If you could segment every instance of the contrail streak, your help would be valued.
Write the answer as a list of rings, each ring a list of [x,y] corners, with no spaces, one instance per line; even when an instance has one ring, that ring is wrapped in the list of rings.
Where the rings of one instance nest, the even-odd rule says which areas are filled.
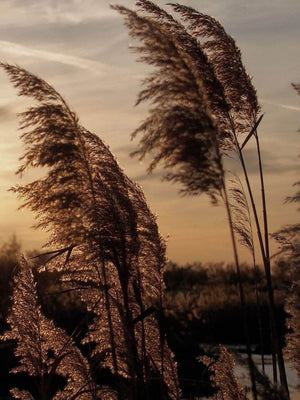
[[[25,56],[38,58],[44,60],[51,61],[73,66],[78,68],[85,69],[92,71],[99,74],[106,74],[110,73],[114,70],[119,70],[119,68],[110,66],[100,62],[87,59],[79,57],[59,53],[42,50],[35,49],[22,45],[13,42],[5,41],[0,41],[0,51],[21,56]]]
[[[281,108],[290,110],[295,111],[300,111],[300,107],[295,106],[291,105],[288,105],[274,102],[264,99],[260,99],[262,98],[258,99],[263,103],[276,106]]]

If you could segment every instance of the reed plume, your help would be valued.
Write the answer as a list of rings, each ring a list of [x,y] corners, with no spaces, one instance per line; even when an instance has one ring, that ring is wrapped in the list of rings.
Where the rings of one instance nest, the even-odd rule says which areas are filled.
[[[42,400],[53,398],[53,400],[71,399],[86,400],[95,400],[94,394],[100,391],[91,375],[88,362],[69,336],[60,328],[56,327],[53,322],[44,316],[38,301],[36,285],[31,268],[23,256],[20,262],[19,271],[14,280],[13,305],[7,320],[10,326],[9,330],[5,332],[1,338],[2,341],[16,341],[15,355],[19,360],[19,365],[12,370],[13,373],[26,373],[33,378],[34,386],[33,393],[26,390],[21,391],[17,388],[12,389],[11,393],[15,398],[24,400],[38,398]],[[58,392],[52,397],[53,389],[52,385],[56,374],[66,379],[66,384],[63,390]]]
[[[183,187],[182,192],[186,194],[198,194],[204,192],[208,193],[213,202],[216,202],[222,189],[222,180],[223,170],[216,136],[220,136],[225,143],[227,136],[226,132],[218,130],[205,93],[202,89],[204,79],[209,87],[209,91],[220,111],[223,112],[221,90],[207,63],[195,62],[200,58],[205,58],[194,39],[185,32],[184,27],[152,3],[145,1],[136,3],[141,7],[151,6],[158,15],[156,19],[143,16],[135,12],[120,6],[113,7],[125,16],[125,20],[132,36],[139,39],[143,42],[143,46],[136,49],[141,55],[140,59],[159,68],[145,82],[146,87],[139,95],[137,103],[144,101],[151,101],[153,105],[149,112],[149,116],[135,132],[133,137],[140,132],[145,133],[140,143],[140,149],[135,153],[141,159],[149,152],[153,152],[153,159],[148,168],[151,172],[159,162],[163,162],[164,166],[170,170],[165,179],[182,183]],[[188,50],[183,47],[184,42]]]
[[[133,154],[143,158],[149,153],[153,157],[149,167],[150,172],[161,162],[170,172],[166,174],[165,179],[182,183],[181,193],[194,195],[206,192],[215,204],[221,197],[224,201],[228,217],[237,273],[240,275],[235,232],[239,228],[239,235],[244,235],[244,240],[250,238],[244,224],[234,228],[226,185],[226,177],[223,165],[223,157],[232,151],[237,155],[242,167],[253,213],[266,275],[269,296],[274,355],[274,377],[276,381],[276,351],[278,360],[282,386],[288,391],[283,359],[277,330],[272,282],[271,278],[267,216],[261,157],[257,129],[262,119],[255,89],[241,59],[241,53],[232,37],[227,34],[221,24],[213,18],[188,7],[178,4],[169,4],[180,17],[181,21],[176,20],[173,16],[149,0],[136,2],[138,13],[121,6],[112,7],[125,16],[125,22],[132,37],[140,41],[141,45],[135,48],[140,56],[139,60],[157,68],[144,82],[144,88],[140,93],[137,102],[150,101],[150,109],[147,118],[132,135],[142,134],[138,150]],[[243,154],[243,149],[252,137],[256,138],[262,194],[264,237],[262,230]],[[240,284],[241,303],[243,303],[243,288]]]
[[[288,261],[291,275],[291,286],[289,290],[289,294],[286,301],[286,311],[290,314],[290,318],[288,318],[288,326],[291,332],[286,335],[287,345],[285,351],[286,358],[292,362],[296,370],[299,377],[300,377],[300,310],[300,277],[299,269],[300,263],[300,226],[299,222],[294,224],[285,226],[280,230],[272,235],[278,242]],[[286,202],[300,202],[300,191],[298,190],[294,196],[287,197]],[[299,186],[300,182],[297,182],[295,185]]]
[[[170,4],[176,12],[180,14],[185,22],[190,33],[199,38],[199,46],[201,46],[213,71],[223,90],[228,112],[228,121],[230,132],[238,134],[249,133],[257,121],[257,116],[260,110],[256,95],[256,91],[252,83],[250,76],[247,74],[241,58],[241,53],[234,40],[231,36],[227,34],[223,26],[211,16],[202,13],[192,8],[178,4]]]
[[[230,186],[229,191],[231,200],[230,200],[233,217],[233,226],[236,233],[239,239],[240,244],[247,248],[250,252],[252,256],[255,265],[255,256],[254,241],[252,225],[249,205],[247,199],[243,186],[240,179],[236,176],[230,180]]]
[[[47,252],[48,261],[44,269],[60,271],[64,284],[71,290],[78,290],[88,310],[94,317],[83,343],[93,345],[92,357],[99,368],[109,368],[115,378],[115,385],[118,399],[144,399],[148,389],[152,384],[152,374],[159,375],[161,399],[178,399],[180,395],[174,358],[165,341],[165,335],[160,326],[159,312],[151,311],[161,309],[164,288],[163,275],[165,264],[165,245],[159,233],[155,219],[147,205],[141,189],[122,172],[108,148],[98,137],[80,125],[77,117],[64,100],[48,83],[21,68],[1,63],[21,95],[32,97],[36,104],[20,115],[22,135],[26,148],[18,174],[23,174],[29,167],[44,167],[45,176],[24,186],[18,186],[13,189],[23,200],[23,205],[35,213],[37,221],[35,227],[49,231],[50,239],[47,245],[58,249]],[[160,346],[151,345],[159,339]]]
[[[188,30],[185,26],[149,0],[135,3],[143,14],[132,11],[120,6],[113,7],[125,16],[125,22],[129,29],[130,35],[139,39],[143,44],[135,50],[141,55],[139,59],[157,67],[156,71],[144,82],[145,89],[141,91],[137,103],[147,100],[153,105],[145,122],[133,133],[133,137],[139,133],[143,134],[138,150],[134,153],[142,159],[148,153],[154,154],[149,168],[150,172],[159,162],[163,162],[164,167],[170,170],[165,179],[182,183],[182,193],[191,195],[207,193],[215,204],[220,198],[224,201],[228,217],[236,267],[239,278],[239,288],[241,303],[245,304],[243,289],[240,279],[240,269],[232,216],[223,164],[223,156],[230,150],[235,149],[238,144],[230,112],[232,105],[227,99],[222,82],[218,77],[199,41]],[[179,11],[179,5],[175,5],[175,11]]]
[[[280,230],[271,235],[278,241],[282,252],[285,254],[290,265],[291,279],[291,286],[289,295],[286,302],[286,308],[291,317],[288,320],[288,325],[291,330],[291,332],[286,335],[287,346],[285,350],[285,355],[294,365],[299,377],[300,377],[300,305],[300,275],[299,271],[300,261],[300,223],[297,223],[285,226]],[[300,203],[300,190],[297,190],[293,196],[288,196],[284,201],[288,203]],[[300,84],[292,84],[293,89],[294,88],[298,95],[300,95]],[[300,187],[300,181],[297,181],[293,186]],[[297,211],[300,211],[299,206]]]
[[[234,369],[235,363],[234,359],[232,355],[225,346],[220,346],[220,354],[218,360],[215,360],[207,356],[204,356],[199,359],[203,364],[207,366],[209,370],[213,373],[211,379],[214,385],[218,390],[217,394],[215,396],[215,400],[247,400],[247,397],[245,393],[245,389],[239,383],[234,374]]]

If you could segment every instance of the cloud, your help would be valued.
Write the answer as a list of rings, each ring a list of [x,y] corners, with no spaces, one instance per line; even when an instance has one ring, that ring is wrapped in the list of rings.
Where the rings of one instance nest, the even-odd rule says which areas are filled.
[[[12,117],[12,116],[15,117],[15,114],[11,108],[12,107],[5,106],[1,106],[0,104],[0,119],[3,120],[5,119],[6,121]],[[0,101],[1,103],[1,98]]]
[[[5,17],[5,22],[8,26],[11,22],[14,24],[20,23],[24,26],[31,26],[35,22],[50,23],[48,24],[59,23],[65,23],[78,24],[85,20],[98,18],[96,19],[114,18],[116,14],[109,6],[109,2],[101,2],[97,0],[87,0],[83,1],[73,0],[64,1],[50,0],[45,0],[41,1],[35,0],[2,0],[0,6],[0,10]],[[23,17],[26,13],[26,18]]]
[[[119,154],[122,155],[129,155],[137,148],[136,144],[132,143],[129,143],[124,145],[118,146],[117,145],[114,149],[114,152]]]
[[[135,176],[133,178],[134,181],[141,182],[157,180],[157,179],[162,180],[166,173],[166,171],[160,170],[147,174],[148,173]]]
[[[32,57],[44,60],[49,61],[60,63],[73,66],[78,68],[85,69],[89,70],[97,74],[109,74],[116,68],[97,61],[90,60],[85,58],[78,57],[65,54],[36,49],[16,43],[7,41],[0,41],[0,51],[20,56]]]
[[[269,100],[260,98],[259,101],[265,104],[273,105],[277,107],[294,111],[300,111],[300,107],[295,106],[291,105],[283,104],[270,101]]]
[[[274,151],[263,150],[262,153],[263,170],[265,174],[273,174],[280,175],[289,172],[297,172],[299,169],[299,162],[297,158],[293,158],[289,155],[282,155],[278,148],[278,153]],[[257,154],[256,149],[250,149],[244,149],[244,156],[246,163],[247,170],[249,174],[258,174],[258,165]],[[235,171],[237,165],[236,161],[232,159],[228,159],[226,163],[230,171]]]

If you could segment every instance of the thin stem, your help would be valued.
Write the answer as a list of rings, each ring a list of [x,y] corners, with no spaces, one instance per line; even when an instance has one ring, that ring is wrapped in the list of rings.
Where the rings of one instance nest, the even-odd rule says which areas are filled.
[[[256,302],[258,326],[259,330],[260,344],[261,349],[260,350],[261,356],[262,370],[264,374],[265,372],[265,365],[264,350],[264,346],[262,316],[261,310],[262,306],[262,304],[258,289],[258,277],[259,269],[256,265],[255,256],[253,250],[253,262],[254,266],[255,282],[255,284]]]
[[[271,329],[272,356],[273,370],[273,375],[274,383],[278,382],[277,381],[277,377],[276,354],[276,347],[274,334],[274,330],[276,330],[276,326],[274,326],[274,321],[272,315],[274,312],[274,308],[273,290],[270,278],[270,272],[267,267],[266,260],[265,250],[261,230],[260,223],[258,217],[256,206],[254,199],[253,194],[246,167],[242,151],[238,142],[235,130],[233,130],[233,135],[235,144],[241,164],[243,171],[250,200],[255,222],[260,248],[264,266],[267,282],[267,288],[269,296],[270,309]]]
[[[256,144],[259,164],[259,171],[260,177],[261,191],[263,211],[264,232],[265,246],[265,257],[266,271],[268,272],[267,279],[269,279],[269,284],[272,289],[272,295],[270,298],[273,307],[272,314],[272,318],[274,325],[276,331],[274,333],[278,360],[278,364],[280,377],[280,381],[282,386],[286,392],[287,397],[289,400],[289,392],[284,362],[282,350],[279,340],[278,333],[276,329],[276,318],[274,300],[274,296],[272,282],[270,261],[269,242],[268,224],[267,211],[264,180],[261,154],[259,140],[258,135],[256,130],[254,134],[256,140]]]
[[[271,339],[273,347],[272,355],[273,363],[273,372],[274,382],[277,383],[277,377],[276,354],[277,354],[279,366],[281,384],[286,393],[287,399],[289,400],[289,393],[282,351],[279,340],[278,331],[276,321],[276,315],[274,297],[274,293],[270,269],[270,258],[266,256],[266,250],[270,251],[267,244],[267,249],[265,249],[256,207],[244,159],[242,152],[237,139],[235,131],[233,133],[236,146],[241,163],[245,178],[253,212],[260,246],[266,276],[270,310],[271,328]],[[260,159],[260,174],[263,178],[261,161]],[[266,211],[264,211],[264,220],[267,218]],[[261,187],[264,194],[264,186]],[[262,184],[263,186],[263,179]]]
[[[262,302],[261,304],[261,299],[259,294],[258,285],[259,269],[256,264],[255,250],[254,243],[253,231],[250,212],[249,206],[244,190],[243,186],[240,180],[238,179],[240,183],[241,188],[244,195],[245,207],[247,214],[247,218],[249,222],[249,226],[251,243],[251,247],[249,247],[252,255],[252,259],[254,276],[255,283],[256,305],[256,310],[260,341],[261,353],[261,357],[262,369],[264,373],[265,371],[264,348],[263,334],[263,330],[261,310]]]
[[[246,342],[248,361],[251,382],[252,388],[253,399],[257,400],[257,392],[254,372],[253,367],[253,362],[250,342],[248,325],[245,301],[245,296],[243,287],[241,279],[241,274],[239,261],[236,241],[234,232],[234,228],[231,210],[225,180],[225,174],[223,170],[223,175],[222,180],[224,200],[229,223],[230,234],[233,248],[234,257],[236,268],[238,280],[239,293],[240,297],[241,304],[243,311],[243,317],[244,333]]]
[[[268,261],[270,259],[269,242],[268,224],[267,211],[266,202],[265,189],[263,172],[261,154],[259,140],[257,132],[255,132],[254,137],[255,135],[259,165],[259,169],[261,188],[262,203],[263,213],[264,233],[265,247],[265,256]]]

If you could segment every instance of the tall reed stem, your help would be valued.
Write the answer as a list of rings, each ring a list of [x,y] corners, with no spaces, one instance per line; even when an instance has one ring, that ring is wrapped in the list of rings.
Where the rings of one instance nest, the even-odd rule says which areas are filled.
[[[278,358],[281,382],[281,384],[286,393],[287,399],[289,400],[289,393],[284,364],[281,346],[280,345],[278,331],[276,321],[276,315],[274,297],[270,267],[270,258],[266,256],[266,251],[263,239],[259,220],[251,186],[242,151],[238,142],[235,131],[233,132],[235,143],[243,171],[250,199],[257,231],[258,238],[262,257],[265,271],[269,301],[269,305],[271,324],[273,355],[273,374],[275,384],[277,379],[276,353]],[[260,175],[263,176],[262,172],[261,159],[260,162]],[[264,220],[267,219],[266,211],[264,211]],[[265,192],[264,190],[263,179],[262,182],[262,191]],[[265,210],[265,199],[263,206]],[[269,252],[269,247],[267,247],[267,248]]]
[[[258,274],[259,270],[257,266],[256,267],[255,255],[254,255],[253,259],[255,278],[255,288],[256,298],[257,316],[259,331],[260,342],[260,346],[262,369],[263,373],[265,373],[265,366],[264,347],[263,331],[262,316],[261,310],[262,304],[261,299],[259,295],[258,286]],[[254,254],[254,249],[253,252]]]
[[[244,332],[246,343],[248,361],[252,390],[253,399],[257,400],[257,391],[254,372],[253,367],[253,362],[250,342],[248,325],[246,309],[245,301],[245,297],[244,290],[241,278],[241,273],[239,260],[238,255],[236,240],[234,232],[234,228],[231,209],[230,206],[228,194],[225,181],[225,173],[223,172],[222,180],[224,200],[227,214],[229,223],[230,234],[233,248],[234,257],[238,279],[238,283],[240,299],[243,312],[243,320]]]
[[[255,137],[258,157],[259,165],[260,182],[261,188],[261,192],[263,211],[264,232],[265,246],[265,260],[266,268],[268,283],[272,289],[270,292],[271,296],[270,295],[271,308],[272,310],[271,315],[272,321],[274,325],[275,330],[273,333],[275,337],[276,350],[278,359],[278,365],[280,377],[280,381],[282,386],[286,392],[287,397],[289,400],[289,391],[282,350],[279,339],[276,324],[276,312],[274,302],[274,293],[272,284],[271,267],[270,262],[269,239],[268,225],[267,210],[266,201],[264,180],[262,162],[261,156],[260,145],[258,135],[256,130],[254,134]]]

